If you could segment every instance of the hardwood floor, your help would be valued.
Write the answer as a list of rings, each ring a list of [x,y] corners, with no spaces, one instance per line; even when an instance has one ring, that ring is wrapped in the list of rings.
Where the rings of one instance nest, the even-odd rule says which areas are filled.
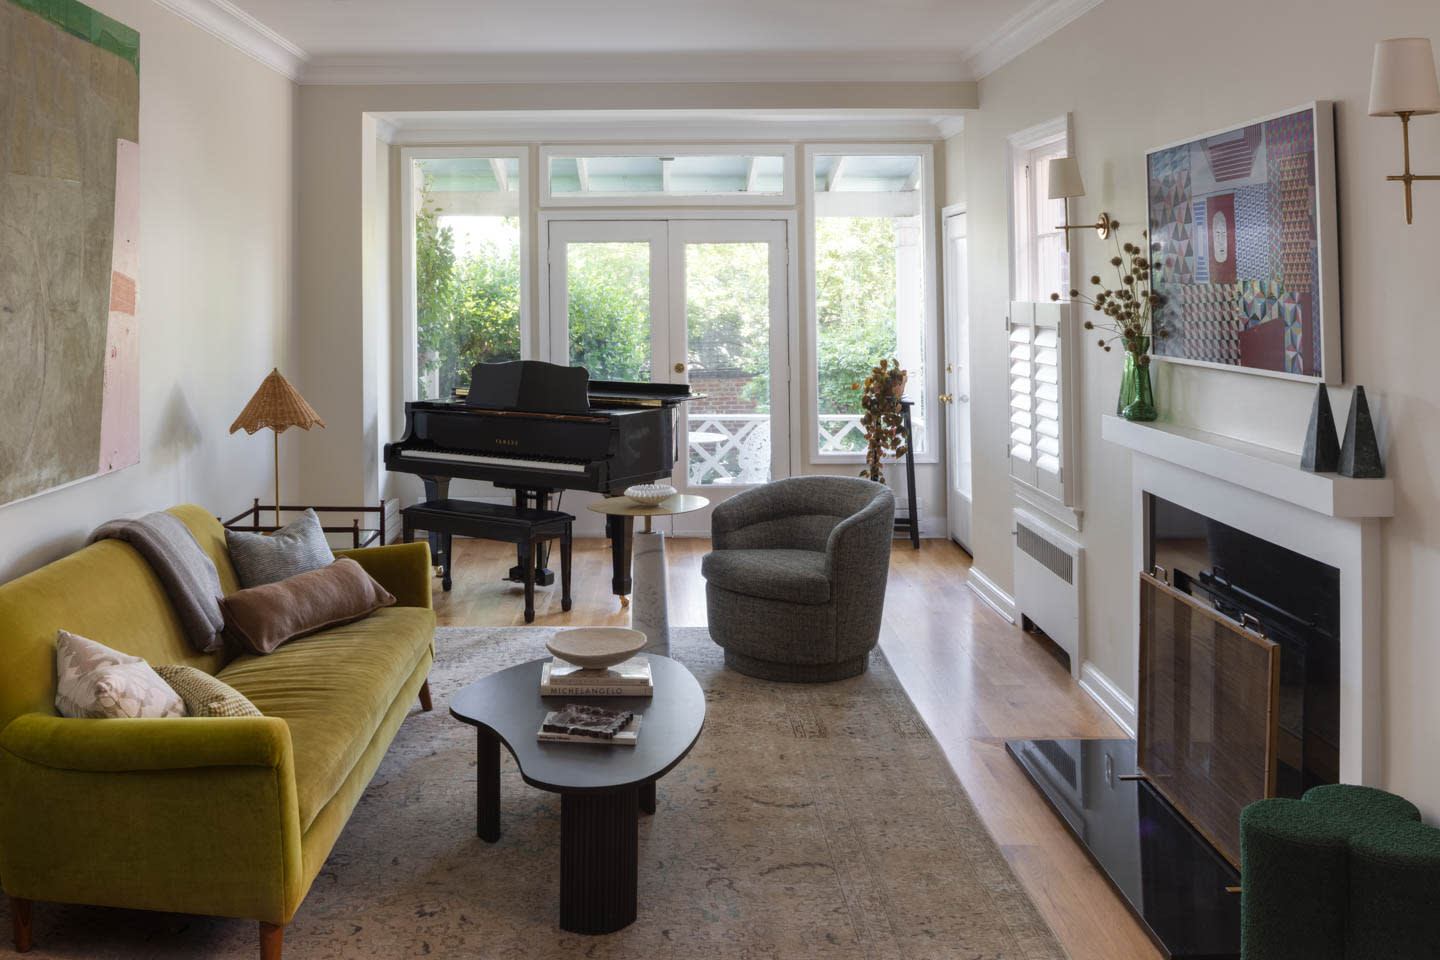
[[[898,540],[893,552],[880,647],[942,747],[982,818],[1073,960],[1154,960],[1161,956],[1123,903],[1004,750],[1004,739],[1020,737],[1116,737],[1124,734],[1074,682],[1048,645],[1005,622],[966,587],[970,558],[949,541],[925,540],[917,553]],[[438,622],[448,625],[523,625],[522,588],[499,581],[515,560],[511,545],[456,539],[453,591],[444,595],[435,581]],[[629,612],[610,592],[610,554],[606,540],[576,540],[572,611],[561,612],[558,586],[536,590],[536,625],[628,624]],[[670,624],[702,627],[706,622],[701,560],[710,547],[706,539],[669,540]]]

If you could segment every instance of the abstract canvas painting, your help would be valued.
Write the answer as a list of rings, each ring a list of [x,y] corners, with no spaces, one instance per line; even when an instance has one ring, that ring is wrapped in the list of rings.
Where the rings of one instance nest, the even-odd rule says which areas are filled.
[[[0,355],[6,363],[0,387],[0,505],[137,463],[140,454],[138,290],[139,252],[139,37],[137,32],[74,0],[0,0]]]
[[[1149,227],[1155,264],[1154,285],[1167,300],[1156,315],[1153,353],[1159,359],[1226,367],[1272,375],[1340,382],[1340,332],[1334,165],[1333,104],[1319,101],[1306,107],[1147,153]]]

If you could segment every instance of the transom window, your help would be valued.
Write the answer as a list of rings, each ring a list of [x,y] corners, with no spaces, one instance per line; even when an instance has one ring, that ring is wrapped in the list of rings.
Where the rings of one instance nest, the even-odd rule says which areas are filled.
[[[786,153],[781,147],[748,148],[643,150],[612,152],[614,148],[554,147],[542,150],[543,202],[568,205],[587,202],[664,204],[668,202],[701,203],[787,203],[792,196]]]

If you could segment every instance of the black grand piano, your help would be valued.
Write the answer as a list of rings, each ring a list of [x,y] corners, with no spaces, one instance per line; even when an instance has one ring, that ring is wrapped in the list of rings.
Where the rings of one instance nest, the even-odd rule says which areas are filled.
[[[693,397],[687,384],[648,383],[590,380],[585,368],[532,361],[475,364],[468,389],[447,400],[406,402],[404,436],[383,448],[386,470],[418,474],[424,482],[426,500],[447,500],[449,481],[456,477],[480,480],[513,490],[516,508],[550,509],[551,495],[569,489],[618,494],[628,486],[670,478],[684,433],[676,425],[678,406]],[[606,534],[612,541],[614,593],[624,598],[629,594],[632,518],[606,516]],[[536,583],[553,584],[553,575],[537,555]],[[516,563],[507,579],[524,582],[524,570]],[[442,545],[432,536],[432,550],[439,556]]]

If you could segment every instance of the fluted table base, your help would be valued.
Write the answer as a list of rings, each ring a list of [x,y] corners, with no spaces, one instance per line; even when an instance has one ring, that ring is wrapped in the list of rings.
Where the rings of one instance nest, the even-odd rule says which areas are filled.
[[[637,787],[594,793],[562,793],[561,841],[560,928],[580,934],[602,934],[616,931],[632,923],[637,916],[638,815],[641,799]]]

